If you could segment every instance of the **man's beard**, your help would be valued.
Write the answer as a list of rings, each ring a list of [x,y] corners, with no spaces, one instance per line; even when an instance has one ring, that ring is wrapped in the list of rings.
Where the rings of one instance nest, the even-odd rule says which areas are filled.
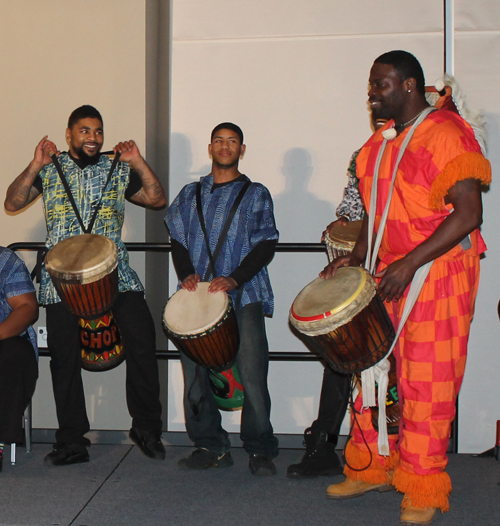
[[[100,149],[93,155],[89,155],[84,151],[83,146],[79,148],[75,148],[74,151],[81,163],[85,165],[85,166],[90,165],[95,165],[99,161],[100,153]]]

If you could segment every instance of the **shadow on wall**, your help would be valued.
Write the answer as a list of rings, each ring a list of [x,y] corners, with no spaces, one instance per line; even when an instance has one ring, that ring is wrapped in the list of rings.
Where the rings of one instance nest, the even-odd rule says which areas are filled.
[[[198,180],[202,176],[210,174],[211,170],[211,165],[207,164],[200,167],[199,171],[191,171],[193,160],[191,143],[186,135],[179,133],[172,133],[170,145],[172,154],[171,157],[171,173],[176,176],[170,182],[170,191],[171,201],[175,198],[183,186],[187,184]]]
[[[283,161],[282,173],[285,178],[285,188],[283,192],[273,197],[275,206],[275,213],[277,225],[280,232],[280,242],[320,242],[322,232],[329,223],[335,219],[335,208],[332,201],[322,200],[307,190],[313,175],[312,157],[308,150],[296,147],[286,151]]]

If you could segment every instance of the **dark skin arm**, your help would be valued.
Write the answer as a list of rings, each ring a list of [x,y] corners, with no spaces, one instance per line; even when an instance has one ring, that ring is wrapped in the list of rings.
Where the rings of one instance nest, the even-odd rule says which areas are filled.
[[[114,151],[121,154],[120,160],[124,162],[128,162],[132,168],[136,171],[140,178],[142,183],[142,188],[129,199],[136,204],[152,209],[160,209],[164,207],[166,203],[166,196],[163,188],[156,175],[141,155],[135,142],[131,140],[122,142],[115,146]]]
[[[480,185],[480,181],[473,179],[468,179],[458,182],[450,188],[445,201],[453,205],[454,211],[446,220],[442,222],[433,234],[403,258],[391,264],[382,272],[375,276],[382,278],[378,287],[378,291],[382,299],[389,302],[399,300],[410,283],[417,269],[429,262],[443,255],[457,245],[469,234],[482,224],[482,203]]]
[[[5,320],[0,323],[0,340],[20,335],[31,325],[38,319],[38,305],[35,292],[18,295],[7,299],[8,304],[13,310]]]
[[[461,242],[464,238],[481,225],[482,221],[482,215],[481,182],[475,179],[468,179],[458,182],[449,189],[445,202],[453,205],[454,211],[436,230],[431,236],[403,258],[393,263],[375,277],[381,278],[378,288],[378,292],[383,300],[390,301],[398,301],[412,280],[417,269],[444,254]],[[367,247],[367,230],[368,218],[365,214],[362,230],[359,238],[352,253],[336,259],[327,266],[319,275],[325,279],[334,275],[337,269],[342,266],[360,266],[366,257]]]
[[[11,184],[8,188],[4,205],[7,211],[14,212],[22,209],[36,199],[40,193],[37,189],[32,186],[36,177],[43,167],[53,162],[51,156],[53,154],[59,155],[60,153],[57,149],[56,145],[45,136],[36,147],[33,159],[28,166]]]

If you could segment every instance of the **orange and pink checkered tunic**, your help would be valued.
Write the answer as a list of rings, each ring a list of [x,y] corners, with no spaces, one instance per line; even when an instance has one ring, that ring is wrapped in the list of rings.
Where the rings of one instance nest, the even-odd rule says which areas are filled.
[[[346,454],[349,466],[358,468],[368,464],[371,468],[359,472],[346,467],[346,474],[353,478],[379,483],[387,479],[387,472],[395,469],[392,481],[397,489],[409,495],[414,506],[448,508],[448,495],[452,486],[445,472],[450,425],[455,415],[455,404],[464,374],[470,325],[473,314],[479,275],[479,256],[486,248],[478,229],[470,235],[471,247],[465,251],[460,244],[435,260],[416,304],[394,349],[398,375],[398,391],[402,408],[402,423],[399,436],[390,436],[391,456],[387,458],[379,457],[377,447],[377,434],[372,426],[369,410],[359,415]],[[484,158],[470,126],[458,115],[445,109],[430,114],[416,130],[399,165],[387,222],[379,253],[380,262],[378,271],[404,256],[429,237],[452,212],[451,205],[446,205],[444,199],[449,189],[459,180],[475,178],[489,184],[491,177],[490,163]],[[382,131],[393,124],[389,124],[369,139],[357,158],[357,172],[360,179],[359,189],[368,213],[374,213],[369,208],[375,162],[383,140]],[[407,130],[388,143],[380,166],[375,227],[377,231],[385,205],[394,165]],[[389,315],[397,329],[408,291],[398,303],[386,303]],[[355,406],[361,410],[361,394]]]

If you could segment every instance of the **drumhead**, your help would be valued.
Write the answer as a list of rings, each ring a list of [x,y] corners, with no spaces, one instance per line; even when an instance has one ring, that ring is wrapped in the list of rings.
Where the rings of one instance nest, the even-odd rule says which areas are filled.
[[[223,317],[229,307],[229,296],[226,292],[208,293],[209,282],[199,282],[196,291],[193,292],[182,289],[178,291],[170,298],[165,307],[163,315],[163,320],[166,328],[176,335],[191,335],[200,334],[215,326]]]
[[[116,244],[110,239],[102,235],[92,234],[82,234],[65,239],[56,244],[48,253],[45,259],[45,266],[51,277],[64,281],[82,284],[91,283],[99,280],[111,273],[117,266],[118,253]]]
[[[352,221],[343,226],[341,223],[336,223],[329,229],[326,241],[334,245],[341,245],[352,250],[360,234],[363,222],[361,219],[356,221]]]
[[[309,284],[299,293],[291,307],[289,318],[291,324],[299,331],[311,336],[327,333],[348,322],[369,304],[376,292],[376,284],[367,270],[360,267],[340,267],[334,276],[328,279],[317,278]]]

